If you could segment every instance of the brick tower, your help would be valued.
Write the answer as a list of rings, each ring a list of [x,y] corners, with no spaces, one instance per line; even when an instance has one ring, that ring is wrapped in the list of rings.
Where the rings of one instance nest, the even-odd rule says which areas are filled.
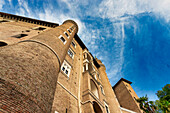
[[[0,99],[1,111],[5,112],[23,112],[50,113],[52,106],[59,71],[66,55],[69,47],[75,34],[78,30],[78,26],[75,22],[71,20],[66,20],[62,25],[45,31],[41,33],[26,40],[16,41],[17,43],[4,46],[0,48],[0,87],[1,85],[0,92]],[[1,13],[1,17],[11,20],[19,19],[16,21],[14,21],[8,24],[4,24],[2,20],[3,28],[9,27],[9,26],[17,28],[18,21],[20,21],[20,24],[26,23],[26,18],[25,20],[20,17],[17,17],[13,15],[9,15]],[[67,32],[69,38],[64,37],[64,32]],[[67,29],[71,29],[72,33],[68,33]],[[2,40],[5,41],[9,39],[7,38]],[[36,20],[32,20],[32,22],[36,22]],[[22,33],[17,36],[22,36]],[[16,35],[14,35],[16,39],[17,40]]]
[[[136,100],[137,98],[138,100],[138,96],[137,95],[131,86],[131,83],[133,83],[123,78],[121,78],[113,87],[113,89],[120,104],[122,111],[124,111],[126,113],[125,111],[128,109],[129,110],[131,110],[138,113],[143,113],[140,109],[139,105]]]

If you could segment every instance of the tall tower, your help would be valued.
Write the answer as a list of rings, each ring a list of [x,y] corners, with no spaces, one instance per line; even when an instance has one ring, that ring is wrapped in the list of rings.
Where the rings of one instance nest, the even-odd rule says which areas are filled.
[[[126,109],[131,110],[138,113],[142,113],[142,111],[140,109],[139,105],[136,100],[137,98],[138,100],[138,96],[137,95],[131,86],[131,83],[133,83],[123,78],[121,78],[113,87],[113,89],[120,104],[122,111],[126,111]]]
[[[66,55],[70,44],[75,34],[78,30],[78,26],[75,22],[71,20],[66,20],[62,25],[45,31],[27,40],[23,40],[18,42],[14,44],[9,45],[1,47],[0,48],[0,87],[0,107],[2,112],[23,112],[50,113],[51,111],[54,95],[55,90],[59,71]],[[12,20],[19,19],[16,21],[21,21],[26,24],[27,24],[23,18],[17,16],[11,15],[7,15],[1,12],[0,16],[4,18],[8,18]],[[31,20],[33,23],[31,24],[38,24],[39,21]],[[69,28],[73,32],[71,33],[68,32]],[[15,20],[12,24],[18,24]],[[68,38],[64,33],[67,32]]]
[[[119,106],[120,108],[120,106],[116,98],[115,94],[112,90],[112,87],[110,83],[106,73],[106,69],[104,65],[100,60],[96,59],[100,66],[99,70],[99,74],[100,73],[103,85],[103,88],[105,92],[106,98],[107,101],[109,106],[110,112],[111,113],[121,113]]]

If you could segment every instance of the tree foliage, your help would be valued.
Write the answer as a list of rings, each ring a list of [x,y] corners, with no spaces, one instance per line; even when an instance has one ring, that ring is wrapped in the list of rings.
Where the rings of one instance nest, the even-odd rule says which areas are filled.
[[[156,101],[157,106],[158,104],[158,109],[160,109],[164,112],[162,113],[170,113],[170,84],[165,85],[162,89],[162,90],[157,91],[156,95],[158,96],[159,100]]]
[[[139,98],[138,100],[137,98],[137,102],[139,103],[141,109],[146,113],[156,113],[154,112],[161,113],[170,113],[170,84],[165,85],[162,89],[162,90],[157,91],[157,93],[156,94],[159,99],[159,100],[154,101],[156,102],[150,101],[148,101],[148,99],[147,95]]]
[[[142,97],[141,96],[138,100],[137,98],[137,102],[138,102],[141,109],[146,113],[154,113],[156,108],[156,107],[153,102],[154,101],[148,101],[148,99],[147,95]]]

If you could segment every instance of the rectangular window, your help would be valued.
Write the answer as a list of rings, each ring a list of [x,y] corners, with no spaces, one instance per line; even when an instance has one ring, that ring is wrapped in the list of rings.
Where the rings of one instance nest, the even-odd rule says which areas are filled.
[[[71,43],[74,48],[76,48],[76,44],[73,42]]]
[[[74,55],[73,51],[70,49],[68,50],[68,54],[73,60]]]
[[[71,35],[71,32],[68,28],[67,30]]]
[[[20,38],[21,38],[29,35],[26,34],[19,34],[11,37]]]
[[[65,45],[66,43],[66,41],[62,35],[60,35],[59,38]]]
[[[9,22],[8,20],[0,20],[0,23]]]
[[[109,110],[107,106],[105,106],[106,110],[107,113],[109,113]]]
[[[37,30],[38,30],[42,31],[46,29],[47,28],[41,27],[37,27],[32,29]]]
[[[108,106],[106,102],[104,101],[106,112],[106,113],[110,113],[109,107]]]
[[[69,77],[71,69],[71,67],[64,59],[64,61],[61,67],[62,72],[66,75],[68,76],[66,77]]]
[[[102,86],[100,86],[102,94],[104,95],[105,94]]]
[[[67,35],[65,36],[69,38],[69,34],[68,36],[67,32],[64,32],[65,35]]]

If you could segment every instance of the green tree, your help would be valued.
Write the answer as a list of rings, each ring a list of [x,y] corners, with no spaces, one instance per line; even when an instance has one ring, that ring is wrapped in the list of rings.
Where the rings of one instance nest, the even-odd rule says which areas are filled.
[[[162,89],[162,90],[157,91],[156,95],[158,96],[159,100],[156,101],[156,103],[158,107],[159,110],[160,108],[163,112],[164,113],[170,113],[170,84],[165,85]]]
[[[148,99],[147,95],[142,97],[141,96],[138,100],[137,98],[137,102],[139,103],[141,109],[146,113],[155,113],[156,106],[154,105],[153,101],[148,101]]]

